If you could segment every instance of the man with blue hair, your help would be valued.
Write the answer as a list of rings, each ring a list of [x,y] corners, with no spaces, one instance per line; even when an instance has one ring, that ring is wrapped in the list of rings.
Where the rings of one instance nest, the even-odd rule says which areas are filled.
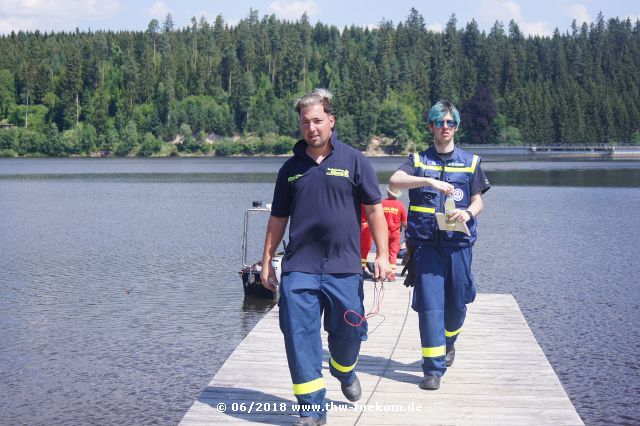
[[[428,117],[429,132],[433,133],[433,145],[424,151],[412,154],[390,178],[391,188],[408,189],[410,201],[406,238],[409,259],[407,265],[408,274],[404,285],[414,286],[412,307],[418,314],[423,360],[422,367],[424,376],[419,385],[423,390],[439,390],[441,378],[453,362],[455,355],[454,343],[460,334],[466,315],[466,304],[474,301],[476,293],[471,270],[472,247],[477,237],[477,217],[483,209],[482,194],[490,188],[489,182],[480,166],[481,160],[479,156],[470,154],[455,146],[454,138],[461,121],[459,112],[451,102],[442,99],[430,109]],[[438,213],[445,214],[448,224],[441,230],[436,219]]]

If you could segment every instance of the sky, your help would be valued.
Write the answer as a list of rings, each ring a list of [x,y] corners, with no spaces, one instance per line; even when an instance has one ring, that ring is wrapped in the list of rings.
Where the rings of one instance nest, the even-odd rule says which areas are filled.
[[[12,31],[73,31],[77,28],[81,30],[146,30],[150,20],[157,19],[161,24],[169,12],[172,16],[176,29],[189,25],[192,17],[204,17],[211,23],[220,14],[229,25],[235,25],[249,14],[250,9],[257,10],[259,18],[273,14],[283,20],[297,21],[305,11],[312,25],[318,22],[336,26],[340,29],[352,25],[374,28],[382,21],[392,21],[395,25],[406,20],[412,6],[424,17],[428,30],[441,31],[452,15],[456,15],[458,28],[463,28],[471,19],[475,19],[480,29],[488,32],[496,21],[501,21],[506,27],[513,18],[525,35],[551,36],[556,27],[563,33],[570,31],[571,21],[592,23],[601,11],[606,19],[617,17],[621,19],[631,18],[633,23],[640,18],[640,0],[465,0],[447,3],[430,0],[386,0],[179,0],[0,0],[0,34],[8,34]]]

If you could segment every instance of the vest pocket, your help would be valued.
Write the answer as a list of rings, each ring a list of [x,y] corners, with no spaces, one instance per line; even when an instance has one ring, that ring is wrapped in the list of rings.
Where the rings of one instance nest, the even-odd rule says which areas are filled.
[[[464,209],[471,204],[470,195],[470,184],[469,175],[461,173],[456,173],[454,174],[450,174],[446,176],[446,181],[454,186],[454,192],[453,197],[456,204],[456,208],[460,209]]]
[[[406,235],[411,238],[426,240],[435,240],[435,216],[433,213],[429,213],[409,210],[408,215],[408,221]]]
[[[445,177],[446,181],[453,184],[453,183],[462,184],[468,184],[470,180],[470,175],[466,173],[447,173]]]

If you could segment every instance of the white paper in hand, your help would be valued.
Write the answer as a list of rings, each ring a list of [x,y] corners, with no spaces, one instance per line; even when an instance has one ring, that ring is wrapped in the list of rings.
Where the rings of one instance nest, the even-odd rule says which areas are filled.
[[[441,213],[436,213],[436,218],[438,225],[439,229],[445,231],[451,231],[462,232],[469,236],[470,236],[470,231],[465,223],[454,222],[450,224],[447,222],[445,214]]]
[[[455,221],[447,221],[447,217],[446,214],[451,210],[455,209],[455,200],[451,197],[447,197],[445,204],[445,213],[436,213],[436,218],[438,226],[441,231],[450,231],[461,232],[470,237],[470,232],[466,224]]]

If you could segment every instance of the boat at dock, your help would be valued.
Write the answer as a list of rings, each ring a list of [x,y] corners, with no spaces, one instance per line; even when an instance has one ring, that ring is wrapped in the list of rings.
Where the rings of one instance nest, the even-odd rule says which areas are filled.
[[[249,239],[252,235],[251,227],[252,217],[258,215],[271,214],[271,204],[264,206],[261,201],[253,201],[251,208],[245,209],[244,218],[242,250],[242,269],[238,272],[241,278],[245,296],[264,298],[272,298],[277,300],[278,296],[278,292],[267,289],[262,284],[260,275],[262,270],[262,263],[260,259],[252,263],[248,263],[248,251]],[[277,252],[272,261],[278,282],[280,282],[281,268],[281,262],[284,252]]]

